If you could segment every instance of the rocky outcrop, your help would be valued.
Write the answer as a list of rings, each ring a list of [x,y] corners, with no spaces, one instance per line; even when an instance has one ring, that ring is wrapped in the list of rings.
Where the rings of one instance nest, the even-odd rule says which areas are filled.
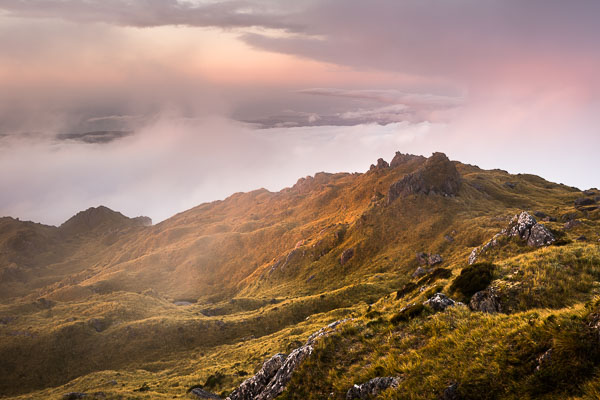
[[[252,377],[244,381],[228,398],[232,400],[239,399],[253,399],[262,393],[285,362],[286,358],[284,354],[278,353],[265,362],[260,370]]]
[[[397,388],[401,380],[397,377],[378,377],[370,380],[369,381],[359,385],[355,385],[346,393],[346,400],[363,399],[369,399],[377,395],[388,388]]]
[[[201,388],[195,388],[188,392],[192,394],[195,396],[199,399],[218,400],[222,400],[220,399],[222,398],[217,395],[210,392],[206,391]]]
[[[438,254],[432,254],[428,253],[418,252],[416,255],[417,262],[421,265],[427,265],[432,266],[443,262],[443,258]]]
[[[258,373],[244,382],[228,396],[226,400],[269,400],[273,399],[283,392],[287,384],[290,380],[295,369],[308,357],[312,354],[315,342],[319,339],[332,333],[341,324],[349,320],[343,319],[332,323],[312,334],[304,345],[291,352],[287,357],[281,353],[274,356],[266,362]]]
[[[527,242],[528,246],[535,247],[540,247],[552,244],[556,239],[552,233],[544,225],[540,224],[536,224],[531,228],[529,236]]]
[[[414,194],[453,196],[458,194],[462,180],[460,175],[454,164],[442,153],[434,153],[431,157],[427,159],[423,166],[412,173],[406,175],[401,179],[390,186],[388,193],[388,205],[399,197],[403,197]]]
[[[488,288],[474,294],[471,298],[469,304],[469,308],[474,311],[478,311],[488,313],[497,313],[502,311],[500,300],[493,288]]]
[[[586,197],[583,197],[576,199],[574,202],[575,207],[587,206],[596,204],[596,202],[594,198]]]
[[[396,152],[395,155],[390,163],[390,168],[395,168],[402,165],[415,160],[424,161],[426,160],[426,158],[422,156],[415,155],[409,154],[404,154],[400,152]]]
[[[379,158],[376,165],[372,164],[370,167],[369,171],[383,170],[389,168],[389,164],[382,158]]]
[[[542,224],[537,223],[536,219],[526,211],[524,211],[514,216],[506,228],[496,235],[482,246],[473,249],[467,263],[472,264],[477,261],[478,257],[489,249],[498,245],[501,237],[517,237],[527,242],[527,245],[534,247],[540,247],[549,245],[555,242],[556,239],[552,232]]]
[[[341,255],[340,258],[340,264],[343,265],[347,263],[354,255],[355,252],[353,248],[349,248],[345,250],[344,250]]]
[[[431,307],[435,311],[444,311],[446,308],[461,304],[449,298],[445,294],[441,293],[438,293],[423,303],[423,305]]]

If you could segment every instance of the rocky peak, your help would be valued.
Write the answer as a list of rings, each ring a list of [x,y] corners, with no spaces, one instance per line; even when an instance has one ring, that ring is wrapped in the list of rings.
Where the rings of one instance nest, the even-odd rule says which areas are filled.
[[[454,163],[449,160],[445,154],[437,152],[427,159],[423,166],[418,169],[414,172],[406,175],[401,179],[390,186],[388,194],[388,203],[392,202],[399,197],[417,194],[453,196],[458,194],[461,184],[462,179]]]
[[[411,161],[416,160],[425,161],[426,159],[425,157],[417,155],[408,154],[404,154],[400,152],[396,152],[390,164],[390,168],[395,168],[403,164],[405,164]]]
[[[382,158],[379,158],[376,165],[374,164],[371,165],[369,171],[382,170],[389,168],[389,164]]]

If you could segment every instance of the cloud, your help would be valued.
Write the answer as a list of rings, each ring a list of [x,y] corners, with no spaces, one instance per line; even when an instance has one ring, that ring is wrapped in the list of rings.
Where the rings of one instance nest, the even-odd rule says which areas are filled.
[[[30,18],[57,18],[79,22],[99,22],[124,26],[147,27],[169,25],[208,26],[216,26],[224,28],[254,27],[256,26],[274,29],[293,30],[300,30],[301,26],[294,22],[288,12],[284,12],[275,2],[232,0],[234,1],[197,2],[174,0],[89,0],[85,1],[75,0],[4,0],[0,7],[11,16]]]
[[[102,204],[131,216],[148,215],[156,222],[204,202],[226,197],[235,192],[253,190],[262,187],[274,191],[294,184],[298,178],[323,170],[331,172],[348,171],[364,171],[380,156],[391,158],[396,150],[423,139],[433,127],[430,123],[417,124],[399,123],[383,127],[375,124],[350,127],[309,127],[256,130],[244,124],[219,117],[202,118],[162,117],[134,134],[99,146],[72,140],[67,141],[43,140],[43,136],[28,141],[20,140],[0,148],[0,187],[10,188],[0,197],[0,215],[8,215],[58,225],[81,209]]]
[[[56,135],[56,139],[63,141],[76,141],[84,143],[93,144],[105,144],[125,137],[133,134],[133,131],[90,131],[92,132],[72,133],[65,133]]]
[[[384,90],[378,89],[362,90],[325,88],[300,89],[296,93],[307,95],[328,97],[334,99],[347,99],[358,100],[363,107],[348,109],[346,105],[344,111],[331,114],[324,110],[315,109],[310,112],[303,112],[288,110],[284,113],[264,118],[245,120],[262,128],[310,126],[349,126],[375,123],[382,125],[399,122],[439,122],[448,121],[456,109],[464,103],[464,98],[422,93],[409,93],[391,89]]]

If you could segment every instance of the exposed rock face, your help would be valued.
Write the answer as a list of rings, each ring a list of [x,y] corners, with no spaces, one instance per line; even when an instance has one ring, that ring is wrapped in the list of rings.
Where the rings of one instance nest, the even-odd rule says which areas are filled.
[[[417,262],[421,265],[427,265],[432,266],[443,262],[443,258],[438,254],[430,254],[421,252],[417,252],[416,255]]]
[[[377,395],[383,391],[389,388],[393,388],[398,387],[400,380],[398,377],[378,377],[373,379],[372,379],[365,383],[359,385],[355,385],[347,392],[346,397],[347,400],[362,399],[369,399]]]
[[[499,240],[502,236],[509,237],[518,237],[527,242],[528,245],[534,247],[542,247],[553,243],[557,240],[552,233],[542,224],[538,224],[535,218],[525,211],[519,214],[514,216],[507,227],[482,246],[474,249],[469,256],[468,263],[472,264],[477,261],[478,257],[489,249],[498,245]]]
[[[195,388],[190,391],[190,393],[196,396],[197,398],[202,399],[217,400],[221,400],[221,397],[217,396],[217,395],[204,390],[200,388]]]
[[[376,165],[371,165],[369,170],[372,171],[377,170],[381,170],[389,168],[389,164],[384,160],[385,159],[379,158]]]
[[[344,250],[341,255],[340,258],[340,264],[343,265],[349,261],[354,255],[354,250],[353,248],[349,248],[345,250]]]
[[[314,344],[316,340],[330,334],[341,324],[349,320],[345,319],[332,323],[312,334],[304,345],[294,350],[286,357],[282,354],[277,354],[267,361],[256,375],[246,380],[228,396],[226,400],[269,400],[273,399],[283,392],[294,371],[306,358],[312,354]]]
[[[535,218],[528,213],[524,211],[514,217],[505,231],[508,236],[519,236],[521,239],[526,240],[528,239],[532,227],[538,223]]]
[[[499,298],[496,294],[493,288],[488,288],[474,294],[471,298],[469,304],[469,308],[474,311],[478,311],[488,313],[497,313],[502,311],[501,306]]]
[[[281,368],[284,363],[286,358],[284,354],[279,353],[274,356],[263,364],[262,368],[252,377],[246,380],[236,389],[231,394],[228,398],[232,400],[237,399],[251,399],[261,394],[280,368]]]
[[[438,311],[443,311],[447,308],[459,304],[442,293],[438,293],[423,303],[423,305],[430,306],[433,310]]]
[[[396,152],[390,164],[390,168],[395,168],[403,164],[405,164],[409,162],[414,160],[418,160],[425,161],[426,159],[425,157],[421,156],[399,153],[401,152]]]
[[[446,196],[453,196],[458,194],[461,184],[461,177],[454,164],[442,153],[434,153],[431,157],[427,159],[423,166],[414,172],[406,175],[400,180],[391,185],[388,192],[388,204],[399,198],[413,194],[434,194]]]
[[[527,240],[527,244],[532,247],[540,247],[544,246],[549,245],[556,241],[554,236],[544,225],[540,224],[535,224],[531,229],[529,236]]]
[[[438,254],[430,254],[428,258],[428,264],[432,266],[443,262],[443,258]]]
[[[553,348],[550,348],[539,357],[537,359],[538,365],[537,365],[535,370],[538,371],[540,370],[551,361],[553,352]]]

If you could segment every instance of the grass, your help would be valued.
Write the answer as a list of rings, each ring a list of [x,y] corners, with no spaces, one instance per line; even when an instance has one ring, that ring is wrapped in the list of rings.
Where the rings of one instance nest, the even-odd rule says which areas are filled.
[[[579,191],[529,175],[515,175],[456,164],[464,180],[458,197],[409,196],[388,205],[381,193],[416,166],[410,163],[395,169],[358,174],[320,174],[280,193],[259,190],[196,207],[155,226],[112,232],[96,232],[62,240],[52,228],[2,220],[0,237],[4,279],[0,284],[0,394],[17,398],[56,398],[69,391],[101,392],[114,399],[186,398],[188,388],[198,385],[225,396],[276,352],[290,352],[312,333],[333,320],[354,317],[339,332],[317,343],[315,353],[299,368],[282,399],[343,398],[351,386],[378,376],[401,376],[400,388],[382,394],[382,398],[435,399],[453,382],[463,398],[592,398],[600,391],[594,337],[590,335],[586,318],[595,309],[594,297],[600,294],[599,212],[581,212],[571,206]],[[583,223],[565,231],[561,221],[546,224],[561,236],[562,245],[535,249],[511,239],[481,256],[482,265],[467,266],[470,250],[490,240],[520,209],[539,210],[558,218],[570,213]],[[474,292],[492,285],[508,314],[491,315],[472,312],[462,305],[438,314],[420,304],[439,291],[465,302]],[[425,275],[414,279],[417,252],[440,254],[445,260]],[[41,246],[39,252],[21,253],[14,238],[51,239],[58,247]],[[552,347],[554,360],[536,373],[537,359]],[[341,266],[340,255],[352,247],[354,256]],[[177,306],[175,301],[189,301],[191,305]],[[517,185],[515,190],[504,185],[508,181]],[[585,234],[587,243],[575,240]]]

